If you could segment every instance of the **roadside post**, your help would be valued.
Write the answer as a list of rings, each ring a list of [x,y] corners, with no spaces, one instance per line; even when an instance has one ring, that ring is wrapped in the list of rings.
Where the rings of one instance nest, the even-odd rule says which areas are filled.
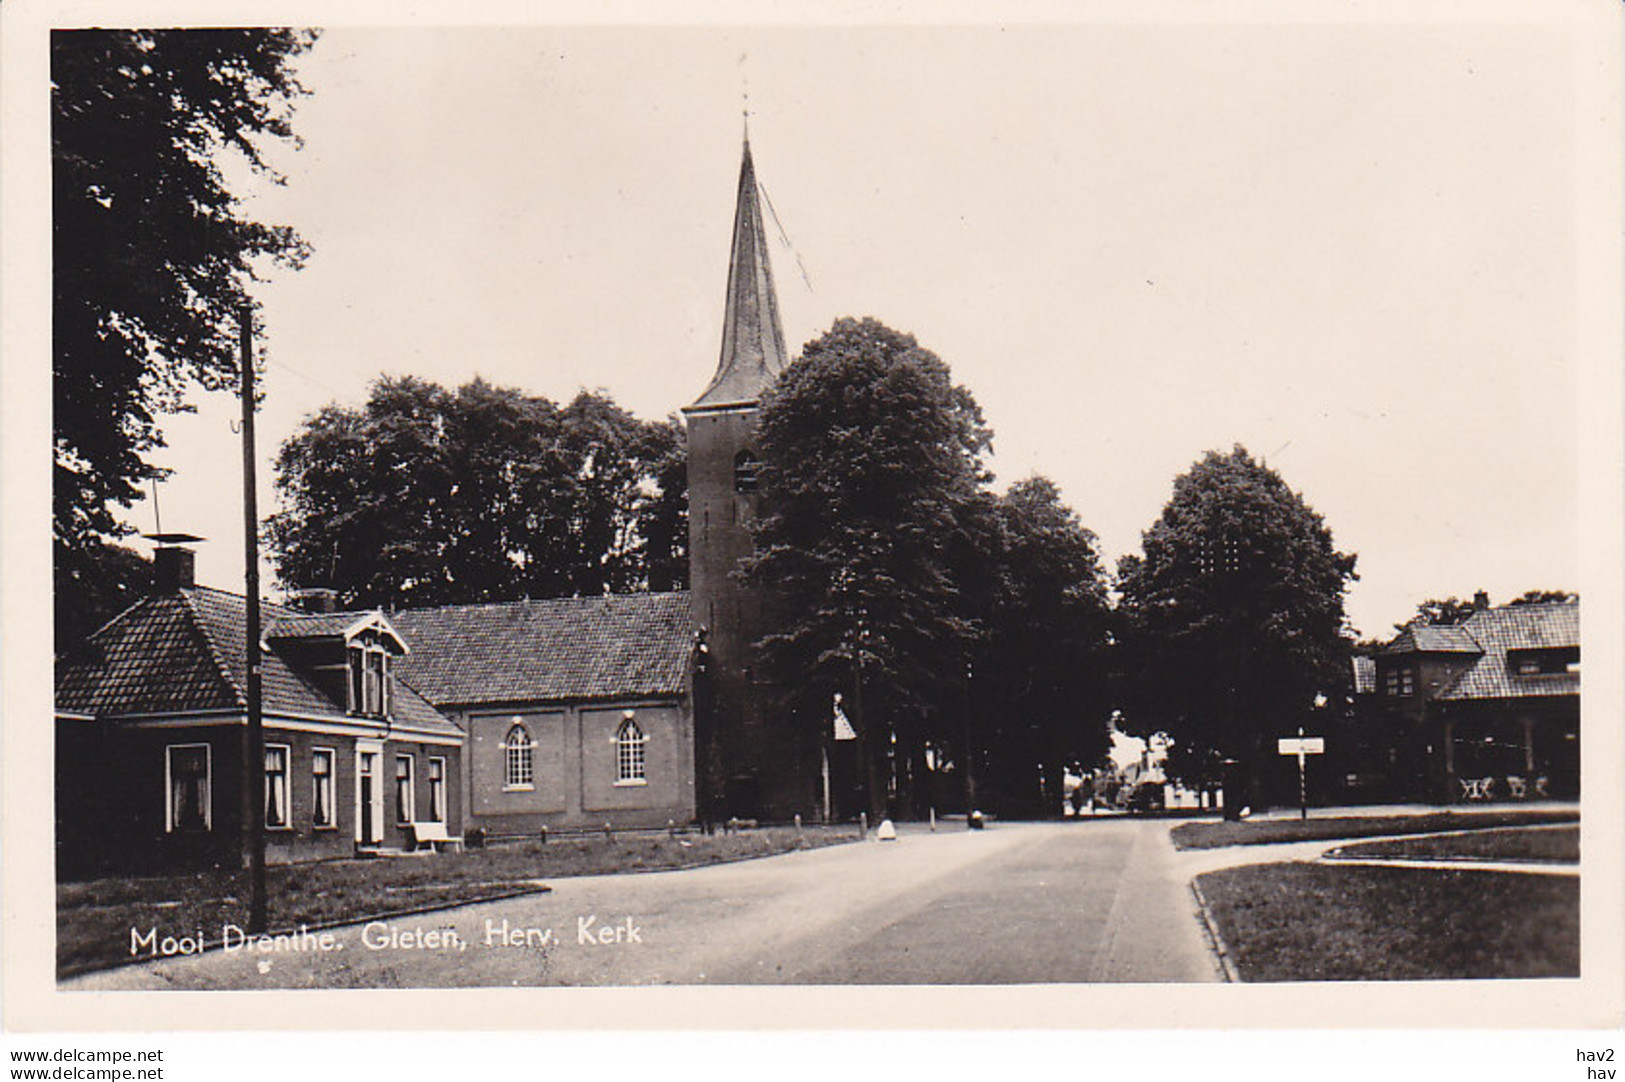
[[[1306,784],[1305,779],[1307,754],[1324,754],[1325,742],[1323,737],[1305,737],[1303,729],[1300,725],[1296,738],[1282,738],[1278,740],[1278,755],[1295,755],[1297,759],[1301,820],[1307,820]]]

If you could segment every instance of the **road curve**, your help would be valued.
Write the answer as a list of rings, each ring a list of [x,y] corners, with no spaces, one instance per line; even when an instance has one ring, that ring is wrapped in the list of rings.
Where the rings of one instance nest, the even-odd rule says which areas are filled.
[[[1188,887],[1189,874],[1174,857],[1166,821],[1118,819],[1039,824],[998,824],[982,832],[907,830],[897,842],[846,845],[733,864],[661,873],[555,879],[550,893],[336,930],[327,950],[299,937],[279,944],[148,962],[64,981],[62,989],[377,988],[680,984],[972,984],[1214,981],[1223,978],[1204,939]]]

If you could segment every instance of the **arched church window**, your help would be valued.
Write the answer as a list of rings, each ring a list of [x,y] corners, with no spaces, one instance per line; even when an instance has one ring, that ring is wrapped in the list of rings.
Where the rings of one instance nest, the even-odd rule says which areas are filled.
[[[734,483],[735,491],[741,493],[756,492],[760,462],[749,449],[743,449],[736,456],[734,462]]]
[[[617,784],[638,784],[646,781],[645,750],[647,738],[634,719],[627,717],[619,728],[616,738]]]
[[[516,723],[509,729],[504,742],[505,764],[505,789],[528,789],[534,787],[534,745],[524,724]]]

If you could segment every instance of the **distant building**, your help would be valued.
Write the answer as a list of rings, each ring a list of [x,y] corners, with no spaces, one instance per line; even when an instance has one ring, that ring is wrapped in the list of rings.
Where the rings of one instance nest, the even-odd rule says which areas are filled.
[[[244,863],[249,839],[244,799],[264,802],[267,861],[282,862],[349,856],[366,848],[407,845],[413,823],[434,821],[452,835],[461,834],[463,733],[395,675],[411,646],[385,615],[377,611],[311,614],[266,604],[261,644],[265,761],[261,770],[244,771],[247,671],[246,606],[242,596],[194,584],[192,552],[168,547],[157,554],[157,589],[93,634],[84,645],[58,661],[56,673],[56,831],[59,873],[143,872]],[[253,778],[256,791],[244,792],[244,778]]]
[[[1458,625],[1410,624],[1375,657],[1374,695],[1395,742],[1398,787],[1418,797],[1446,801],[1499,799],[1574,798],[1579,796],[1580,638],[1578,601],[1491,607],[1480,593],[1477,611]]]

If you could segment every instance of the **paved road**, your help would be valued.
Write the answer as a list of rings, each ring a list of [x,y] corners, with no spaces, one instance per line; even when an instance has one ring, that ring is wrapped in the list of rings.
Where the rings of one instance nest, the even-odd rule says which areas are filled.
[[[688,871],[553,880],[551,893],[336,931],[333,950],[217,951],[88,975],[64,984],[69,989],[702,984],[840,984],[1213,981],[1223,978],[1202,934],[1183,868],[1175,858],[1165,821],[1127,820],[997,825],[984,832],[907,833],[896,843],[861,843]]]

